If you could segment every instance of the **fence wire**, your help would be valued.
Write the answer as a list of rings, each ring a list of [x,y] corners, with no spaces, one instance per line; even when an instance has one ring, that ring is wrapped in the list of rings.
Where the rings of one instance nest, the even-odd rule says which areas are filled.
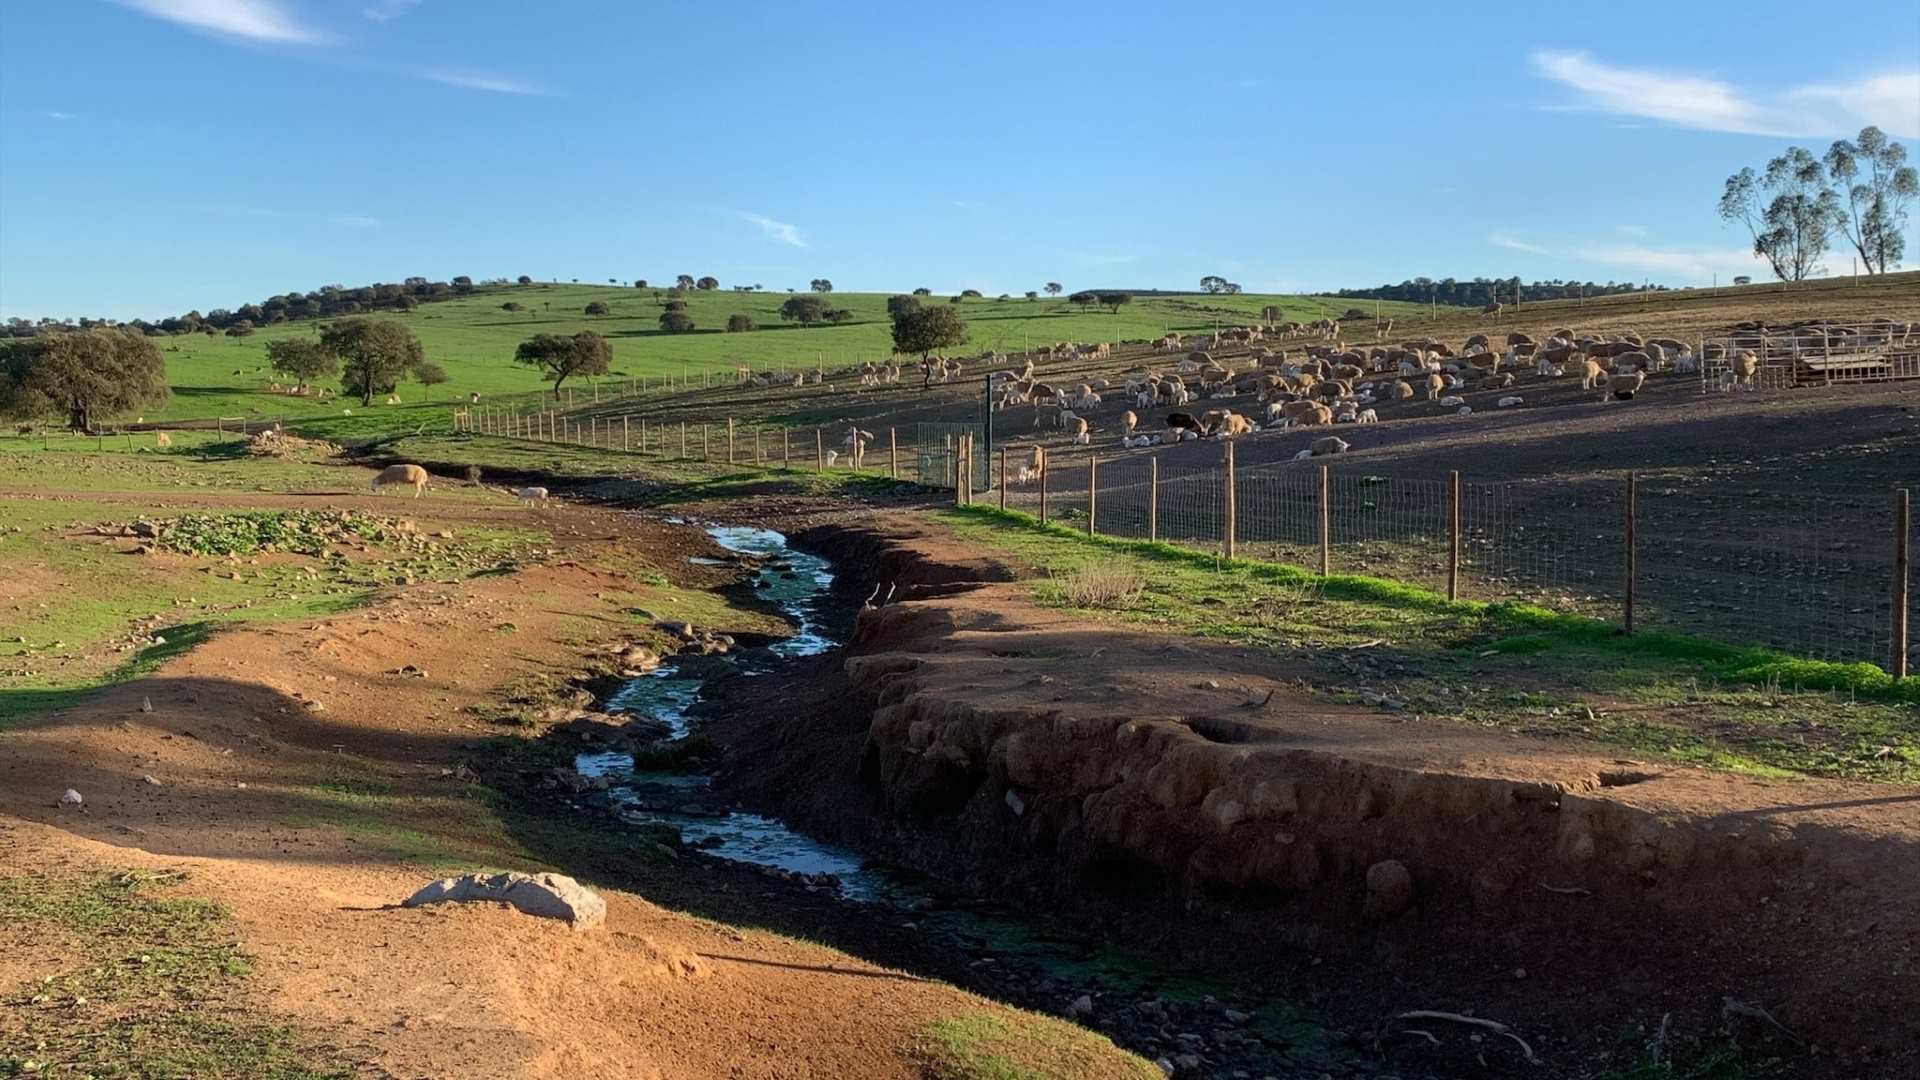
[[[1521,601],[1618,621],[1627,599],[1627,490],[1625,477],[1496,483],[1464,480],[1456,493],[1452,480],[1398,477],[1310,462],[1281,462],[1234,470],[1231,527],[1236,554],[1317,569],[1357,573],[1406,582],[1476,600]],[[1791,491],[1684,475],[1646,474],[1635,483],[1635,625],[1681,631],[1736,644],[1760,644],[1818,659],[1893,663],[1894,493],[1882,489]],[[1101,460],[1084,448],[1050,451],[1040,467],[1029,444],[988,447],[978,424],[928,424],[879,431],[856,456],[843,429],[736,423],[729,443],[727,425],[496,410],[485,414],[456,413],[456,427],[517,438],[581,444],[612,452],[801,469],[853,468],[951,491],[971,447],[972,499],[1106,535],[1157,540],[1218,552],[1227,548],[1229,513],[1225,462],[1178,464],[1141,453]],[[1910,666],[1920,666],[1920,649],[1909,643]],[[1459,519],[1457,564],[1453,558],[1455,513]]]

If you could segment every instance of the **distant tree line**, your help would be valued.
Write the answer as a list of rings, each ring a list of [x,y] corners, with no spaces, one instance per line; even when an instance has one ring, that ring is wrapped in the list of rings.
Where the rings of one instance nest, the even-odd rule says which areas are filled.
[[[4,331],[8,336],[27,337],[43,333],[118,326],[151,336],[199,333],[244,336],[258,327],[296,320],[333,318],[382,311],[408,311],[423,303],[469,295],[477,289],[472,278],[460,275],[449,282],[434,282],[422,277],[410,277],[400,284],[380,283],[353,288],[329,284],[307,293],[290,292],[232,309],[216,308],[203,314],[197,310],[158,320],[135,319],[123,321],[84,318],[74,322],[50,319],[31,321],[19,317],[9,319]]]
[[[1664,286],[1630,282],[1585,282],[1557,279],[1524,283],[1519,278],[1495,279],[1480,277],[1465,281],[1452,278],[1434,279],[1422,276],[1409,279],[1398,284],[1358,289],[1342,289],[1333,294],[1339,298],[1392,300],[1458,306],[1481,307],[1491,303],[1509,303],[1602,296],[1619,293],[1661,290]]]

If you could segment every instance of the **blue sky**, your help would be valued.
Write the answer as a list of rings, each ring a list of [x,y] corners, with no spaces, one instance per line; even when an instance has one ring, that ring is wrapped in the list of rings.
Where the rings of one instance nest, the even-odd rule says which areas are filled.
[[[1052,279],[1076,287],[1187,287],[1216,272],[1259,292],[1360,286],[1425,274],[1703,282],[1753,270],[1744,236],[1713,215],[1723,178],[1796,142],[1819,151],[1872,121],[1920,151],[1920,4],[1866,0],[1827,13],[1796,2],[1503,5],[1496,11],[1445,5],[1164,4],[602,4],[481,0],[3,0],[0,24],[0,315],[150,317],[237,304],[287,290],[424,276],[661,279],[683,272],[780,289],[826,275],[841,289],[1021,292]]]

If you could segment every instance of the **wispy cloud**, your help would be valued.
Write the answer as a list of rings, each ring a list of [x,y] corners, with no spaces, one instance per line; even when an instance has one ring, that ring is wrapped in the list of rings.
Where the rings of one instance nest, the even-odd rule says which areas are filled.
[[[1580,100],[1573,104],[1543,106],[1548,109],[1596,111],[1662,121],[1680,127],[1699,130],[1780,137],[1848,134],[1871,123],[1899,137],[1920,136],[1920,71],[1887,73],[1841,84],[1808,84],[1762,95],[1719,79],[1607,64],[1579,51],[1539,50],[1530,59],[1539,75],[1579,92]]]
[[[360,215],[339,215],[331,219],[334,224],[345,227],[356,228],[371,228],[378,227],[381,223],[379,219],[370,216]]]
[[[522,95],[545,95],[546,91],[531,83],[513,77],[475,71],[434,68],[415,72],[419,77],[446,85],[472,90],[496,93]]]
[[[275,0],[112,0],[119,5],[152,17],[203,32],[250,41],[280,44],[320,45],[330,44],[335,40],[332,35],[302,23]]]
[[[420,4],[422,0],[380,0],[363,9],[365,19],[383,23],[404,16]]]
[[[1511,250],[1540,255],[1550,255],[1554,254],[1551,250],[1542,246],[1522,241],[1507,235],[1497,233],[1489,237],[1489,242],[1493,245]]]
[[[763,215],[741,211],[738,216],[742,219],[758,227],[769,239],[792,246],[804,248],[808,246],[801,234],[797,226],[777,221]]]
[[[76,118],[75,114],[57,110],[49,110],[44,113],[46,118],[57,121],[68,121]]]

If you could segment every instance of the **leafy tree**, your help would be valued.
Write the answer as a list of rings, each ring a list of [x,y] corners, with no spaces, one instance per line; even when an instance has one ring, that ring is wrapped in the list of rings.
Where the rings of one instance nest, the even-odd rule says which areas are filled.
[[[340,359],[344,392],[360,396],[363,405],[370,405],[375,394],[388,394],[394,390],[402,376],[424,362],[424,351],[418,339],[404,325],[388,320],[364,318],[346,318],[321,328],[320,345]]]
[[[892,328],[894,351],[901,354],[918,354],[923,362],[933,351],[958,345],[967,341],[967,325],[956,310],[949,306],[922,307],[905,312],[894,318]]]
[[[540,334],[526,340],[517,347],[514,358],[515,362],[536,368],[552,381],[552,394],[558,399],[560,386],[566,379],[577,375],[589,377],[608,373],[612,356],[611,344],[602,336],[591,331],[581,331],[572,335]]]
[[[516,312],[524,310],[524,305],[514,301],[506,301],[501,306],[501,310],[511,312]]]
[[[97,416],[132,410],[163,401],[168,397],[163,355],[153,340],[135,332],[97,328],[78,332],[58,332],[0,342],[0,414],[26,418],[63,414],[73,430],[89,430]]]
[[[1098,302],[1103,306],[1107,307],[1116,314],[1121,306],[1131,303],[1133,299],[1131,294],[1123,292],[1100,292],[1098,296]]]
[[[843,324],[852,320],[854,316],[850,310],[837,308],[829,308],[824,313],[825,320],[836,325]]]
[[[427,400],[431,400],[431,387],[442,384],[448,381],[448,374],[441,365],[431,362],[423,362],[414,368],[413,374],[415,379],[426,389]]]
[[[921,287],[913,290],[911,295],[923,297],[931,295],[931,290],[925,287]]]
[[[1226,288],[1229,283],[1224,278],[1217,275],[1209,275],[1200,279],[1200,286],[1203,291],[1210,294],[1217,294],[1226,292]]]
[[[659,324],[662,330],[669,333],[679,333],[690,332],[696,328],[695,322],[689,314],[684,311],[676,310],[670,310],[662,313],[659,319]]]
[[[593,301],[584,306],[584,314],[591,316],[604,316],[610,314],[610,308],[605,302],[599,301]]]
[[[669,299],[663,306],[665,311],[674,312],[685,312],[689,309],[686,301],[682,299]]]
[[[1056,297],[1064,291],[1064,287],[1058,282],[1048,282],[1043,288],[1049,296]]]
[[[241,337],[253,334],[255,327],[251,321],[244,319],[240,319],[229,326],[226,331],[227,336]]]
[[[411,295],[401,295],[393,298],[392,305],[396,310],[409,311],[416,309],[419,305],[419,301]]]
[[[949,303],[953,305],[958,305],[963,302],[964,298],[961,294],[956,294],[950,298]]]
[[[645,289],[649,287],[648,283],[646,279],[636,279],[633,284],[633,287],[640,289]]]
[[[1838,196],[1826,185],[1819,161],[1803,148],[1793,147],[1767,163],[1764,174],[1758,176],[1748,167],[1728,178],[1717,210],[1724,220],[1743,222],[1749,230],[1755,254],[1765,258],[1782,281],[1804,281],[1813,271],[1826,250],[1831,229],[1843,213]]]
[[[888,298],[885,306],[890,319],[896,320],[904,313],[918,310],[923,306],[917,295],[895,295]]]
[[[971,299],[977,299],[982,297],[982,293],[976,289],[964,289],[959,295],[964,298]]]
[[[828,293],[832,292],[833,288],[832,282],[828,279],[822,278],[811,279],[810,286],[811,290],[818,293]]]
[[[749,315],[742,313],[736,313],[729,316],[726,328],[727,332],[743,332],[756,330],[756,326],[753,320]]]
[[[1092,291],[1080,291],[1068,296],[1069,302],[1082,307],[1089,307],[1099,301],[1098,294]]]
[[[302,389],[319,379],[337,374],[340,360],[317,340],[302,338],[286,338],[267,343],[266,349],[270,367],[296,383]]]
[[[799,295],[795,294],[784,301],[780,309],[780,315],[785,320],[798,322],[803,325],[810,325],[820,322],[825,316],[827,308],[825,301],[816,296]]]
[[[720,284],[717,278],[709,276],[703,276],[695,283],[695,287],[699,290],[704,291],[710,291],[718,288]]]
[[[453,278],[451,283],[455,292],[462,293],[470,293],[473,289],[473,282],[470,276],[461,275]]]
[[[1750,276],[1740,275],[1733,278],[1731,283],[1735,286],[1745,286],[1753,284]]]
[[[1901,262],[1905,245],[1903,230],[1907,204],[1920,194],[1920,176],[1912,166],[1906,165],[1907,148],[1887,137],[1878,127],[1868,126],[1852,141],[1843,140],[1833,143],[1824,159],[1833,182],[1846,194],[1846,209],[1837,217],[1839,228],[1858,253],[1869,274],[1884,273]]]
[[[676,287],[680,289],[692,289],[696,284],[695,280],[691,275],[685,274],[679,274],[676,279]]]
[[[520,285],[531,285],[533,280],[530,275],[520,275],[517,279],[517,283]]]
[[[1037,300],[1039,293],[1033,290],[1029,290],[1024,295],[1026,300],[1030,302]]]

